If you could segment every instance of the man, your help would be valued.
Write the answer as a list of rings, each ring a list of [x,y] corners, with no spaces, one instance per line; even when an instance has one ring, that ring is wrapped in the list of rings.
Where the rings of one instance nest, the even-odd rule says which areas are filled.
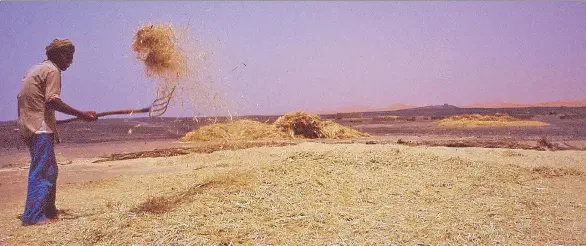
[[[92,111],[80,111],[69,106],[60,99],[61,87],[61,71],[66,71],[72,62],[75,48],[69,39],[54,39],[46,48],[47,60],[30,68],[25,74],[22,83],[22,88],[18,95],[18,124],[20,132],[29,148],[31,159],[31,165],[29,170],[26,205],[22,218],[22,224],[27,225],[53,223],[57,221],[58,212],[55,206],[56,182],[58,172],[54,149],[54,141],[56,132],[56,124],[55,111],[61,112],[78,117],[87,121],[97,121],[96,113]]]

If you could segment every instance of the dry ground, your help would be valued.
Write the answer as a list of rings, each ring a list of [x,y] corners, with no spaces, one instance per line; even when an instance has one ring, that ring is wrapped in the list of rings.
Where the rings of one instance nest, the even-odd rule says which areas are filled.
[[[91,163],[92,159],[74,159],[70,165],[60,166],[60,184],[56,205],[63,211],[59,223],[41,226],[21,227],[17,218],[22,211],[23,200],[4,199],[0,210],[0,244],[13,245],[31,244],[84,245],[136,244],[225,245],[233,244],[254,245],[411,245],[586,245],[586,153],[582,151],[549,151],[411,146],[392,144],[332,144],[305,142],[294,146],[268,147],[189,154],[180,156]],[[1,170],[0,190],[12,185],[7,177],[25,178],[26,170],[15,168]],[[91,172],[110,174],[91,179]],[[62,180],[77,180],[68,184]]]

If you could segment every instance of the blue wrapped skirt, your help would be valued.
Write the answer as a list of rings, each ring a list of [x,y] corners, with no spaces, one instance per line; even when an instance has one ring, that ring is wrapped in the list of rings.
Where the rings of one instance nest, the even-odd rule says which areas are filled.
[[[22,216],[22,225],[30,225],[39,223],[49,219],[56,218],[58,214],[55,204],[56,192],[56,182],[58,174],[57,164],[54,149],[54,138],[53,134],[36,134],[25,140],[29,148],[31,157],[31,163],[29,171],[26,203],[24,212]]]

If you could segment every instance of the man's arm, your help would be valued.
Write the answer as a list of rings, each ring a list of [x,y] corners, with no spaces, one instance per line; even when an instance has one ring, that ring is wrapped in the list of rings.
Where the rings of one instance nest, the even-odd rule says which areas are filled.
[[[67,114],[75,116],[82,119],[86,121],[93,121],[97,120],[96,112],[92,111],[80,111],[70,106],[65,103],[59,98],[53,98],[47,102],[47,105],[51,108],[57,111]]]

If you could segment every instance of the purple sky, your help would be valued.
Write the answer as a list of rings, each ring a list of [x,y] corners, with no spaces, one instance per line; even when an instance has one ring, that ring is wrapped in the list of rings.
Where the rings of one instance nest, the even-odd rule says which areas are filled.
[[[16,98],[24,72],[32,65],[45,60],[44,47],[54,38],[69,38],[77,45],[74,63],[63,75],[62,99],[78,109],[103,111],[147,106],[154,98],[154,82],[149,81],[130,47],[135,30],[144,23],[172,23],[179,27],[189,25],[190,31],[213,55],[209,69],[226,101],[239,114],[278,114],[295,110],[318,111],[357,105],[382,107],[397,103],[421,106],[447,103],[461,105],[490,101],[529,103],[559,100],[586,100],[586,2],[480,2],[474,1],[400,2],[276,2],[155,2],[0,2],[0,120],[16,120]],[[194,116],[191,110],[175,106],[166,116]],[[227,116],[226,112],[207,112]],[[68,116],[57,114],[62,119]]]

